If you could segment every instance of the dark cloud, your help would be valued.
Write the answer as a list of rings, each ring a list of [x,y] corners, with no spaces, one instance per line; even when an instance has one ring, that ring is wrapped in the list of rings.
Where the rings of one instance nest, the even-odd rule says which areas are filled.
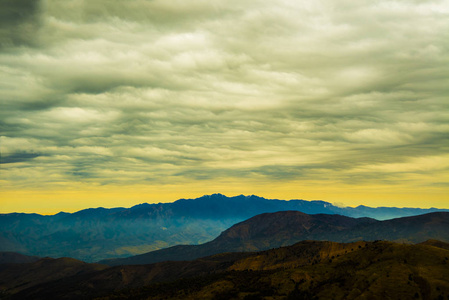
[[[40,0],[2,0],[0,3],[0,49],[10,48],[15,46],[19,46],[23,45],[28,46],[34,46],[37,42],[36,38],[38,29],[40,25]]]
[[[0,158],[0,164],[5,164],[22,162],[26,162],[31,160],[37,157],[41,156],[41,154],[33,153],[23,153],[17,152],[19,153],[14,153],[8,154],[2,153],[1,157]]]

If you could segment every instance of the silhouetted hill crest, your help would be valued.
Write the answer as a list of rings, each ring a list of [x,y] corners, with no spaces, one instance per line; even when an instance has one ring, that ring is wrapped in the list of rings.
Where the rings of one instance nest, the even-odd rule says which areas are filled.
[[[15,263],[13,264],[20,263],[29,263],[34,262],[39,260],[40,258],[36,256],[29,256],[14,252],[0,252],[0,264],[4,264]]]

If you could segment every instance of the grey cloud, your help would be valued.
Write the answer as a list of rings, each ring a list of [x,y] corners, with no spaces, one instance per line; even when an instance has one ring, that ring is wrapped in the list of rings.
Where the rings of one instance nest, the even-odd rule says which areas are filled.
[[[9,47],[0,54],[2,108],[0,112],[4,151],[11,153],[46,153],[38,157],[24,156],[21,165],[13,156],[2,176],[10,181],[32,186],[45,183],[84,181],[105,184],[156,182],[184,179],[207,180],[218,178],[267,178],[271,180],[340,180],[347,183],[364,181],[395,182],[406,173],[359,170],[367,167],[398,162],[403,163],[425,156],[443,156],[447,153],[448,119],[446,100],[449,94],[443,75],[448,73],[449,21],[437,10],[444,5],[430,3],[371,1],[334,3],[330,1],[311,3],[276,1],[272,2],[168,1],[56,1],[34,2],[20,0],[2,2],[11,8],[1,24],[5,29],[36,24],[32,39],[25,31],[13,34],[2,30],[1,39]],[[35,179],[20,168],[28,168],[29,174],[47,174]]]
[[[33,159],[37,157],[41,156],[41,154],[33,153],[22,153],[18,152],[20,153],[12,153],[8,154],[2,153],[2,155],[0,159],[0,164],[4,164],[21,162],[25,162]]]
[[[32,46],[36,44],[36,37],[38,29],[40,25],[40,7],[41,1],[37,0],[2,0],[0,3],[0,49],[4,49],[16,46],[26,45],[28,46]]]
[[[118,0],[110,1],[101,0],[93,1],[76,1],[71,4],[72,11],[66,12],[67,5],[58,1],[50,0],[45,4],[49,14],[64,19],[81,22],[91,22],[106,21],[110,18],[118,18],[132,22],[161,23],[166,26],[179,26],[179,23],[185,24],[189,21],[194,22],[199,19],[209,18],[219,14],[224,6],[217,1],[210,1],[196,0],[187,2],[173,1],[163,1],[155,0],[151,1],[141,0],[134,0],[123,2]]]

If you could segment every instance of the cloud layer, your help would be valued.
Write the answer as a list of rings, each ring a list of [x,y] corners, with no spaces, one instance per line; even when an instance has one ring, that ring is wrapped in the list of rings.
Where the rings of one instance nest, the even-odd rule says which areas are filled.
[[[24,189],[66,187],[73,183],[108,185],[158,184],[207,180],[231,179],[236,181],[248,179],[270,182],[295,180],[354,185],[369,183],[447,188],[449,154],[449,1],[303,1],[129,0],[63,0],[7,0],[0,3],[0,89],[1,105],[0,116],[2,164],[1,185],[8,189]]]

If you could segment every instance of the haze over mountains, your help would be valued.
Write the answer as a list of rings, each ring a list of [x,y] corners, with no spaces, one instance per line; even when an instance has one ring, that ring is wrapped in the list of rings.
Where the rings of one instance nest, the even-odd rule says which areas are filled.
[[[366,217],[356,218],[333,214],[307,214],[297,211],[279,211],[260,214],[236,224],[224,231],[213,240],[199,245],[180,245],[135,256],[106,260],[99,263],[88,263],[71,258],[43,258],[8,252],[0,253],[0,299],[104,299],[276,299],[329,299],[329,294],[336,299],[376,299],[384,297],[394,299],[446,299],[449,295],[449,212],[436,212],[381,221]],[[81,215],[95,217],[95,210],[85,210]]]
[[[286,200],[271,200],[252,195],[229,197],[219,194],[213,194],[194,199],[181,199],[172,203],[142,204],[129,208],[114,208],[110,209],[100,208],[83,210],[75,213],[61,213],[49,216],[16,213],[0,215],[0,251],[11,251],[31,255],[57,257],[71,257],[90,262],[108,258],[125,257],[181,244],[198,244],[210,241],[232,225],[262,213],[291,210],[299,211],[309,214],[338,214],[351,217],[369,217],[381,220],[390,218],[415,215],[442,210],[434,209],[380,207],[376,208],[361,206],[353,208],[349,207],[339,207],[323,201]]]
[[[406,217],[382,221],[378,221],[370,218],[352,218],[339,215],[318,214],[314,215],[309,215],[296,211],[282,211],[284,212],[268,213],[258,215],[235,225],[225,231],[212,241],[199,245],[180,245],[126,258],[106,260],[99,262],[110,265],[149,264],[168,260],[172,261],[191,260],[210,255],[227,252],[260,251],[284,246],[288,246],[303,240],[311,240],[343,242],[386,240],[399,242],[416,243],[423,242],[429,239],[436,239],[449,242],[449,212],[438,212],[410,217]]]

